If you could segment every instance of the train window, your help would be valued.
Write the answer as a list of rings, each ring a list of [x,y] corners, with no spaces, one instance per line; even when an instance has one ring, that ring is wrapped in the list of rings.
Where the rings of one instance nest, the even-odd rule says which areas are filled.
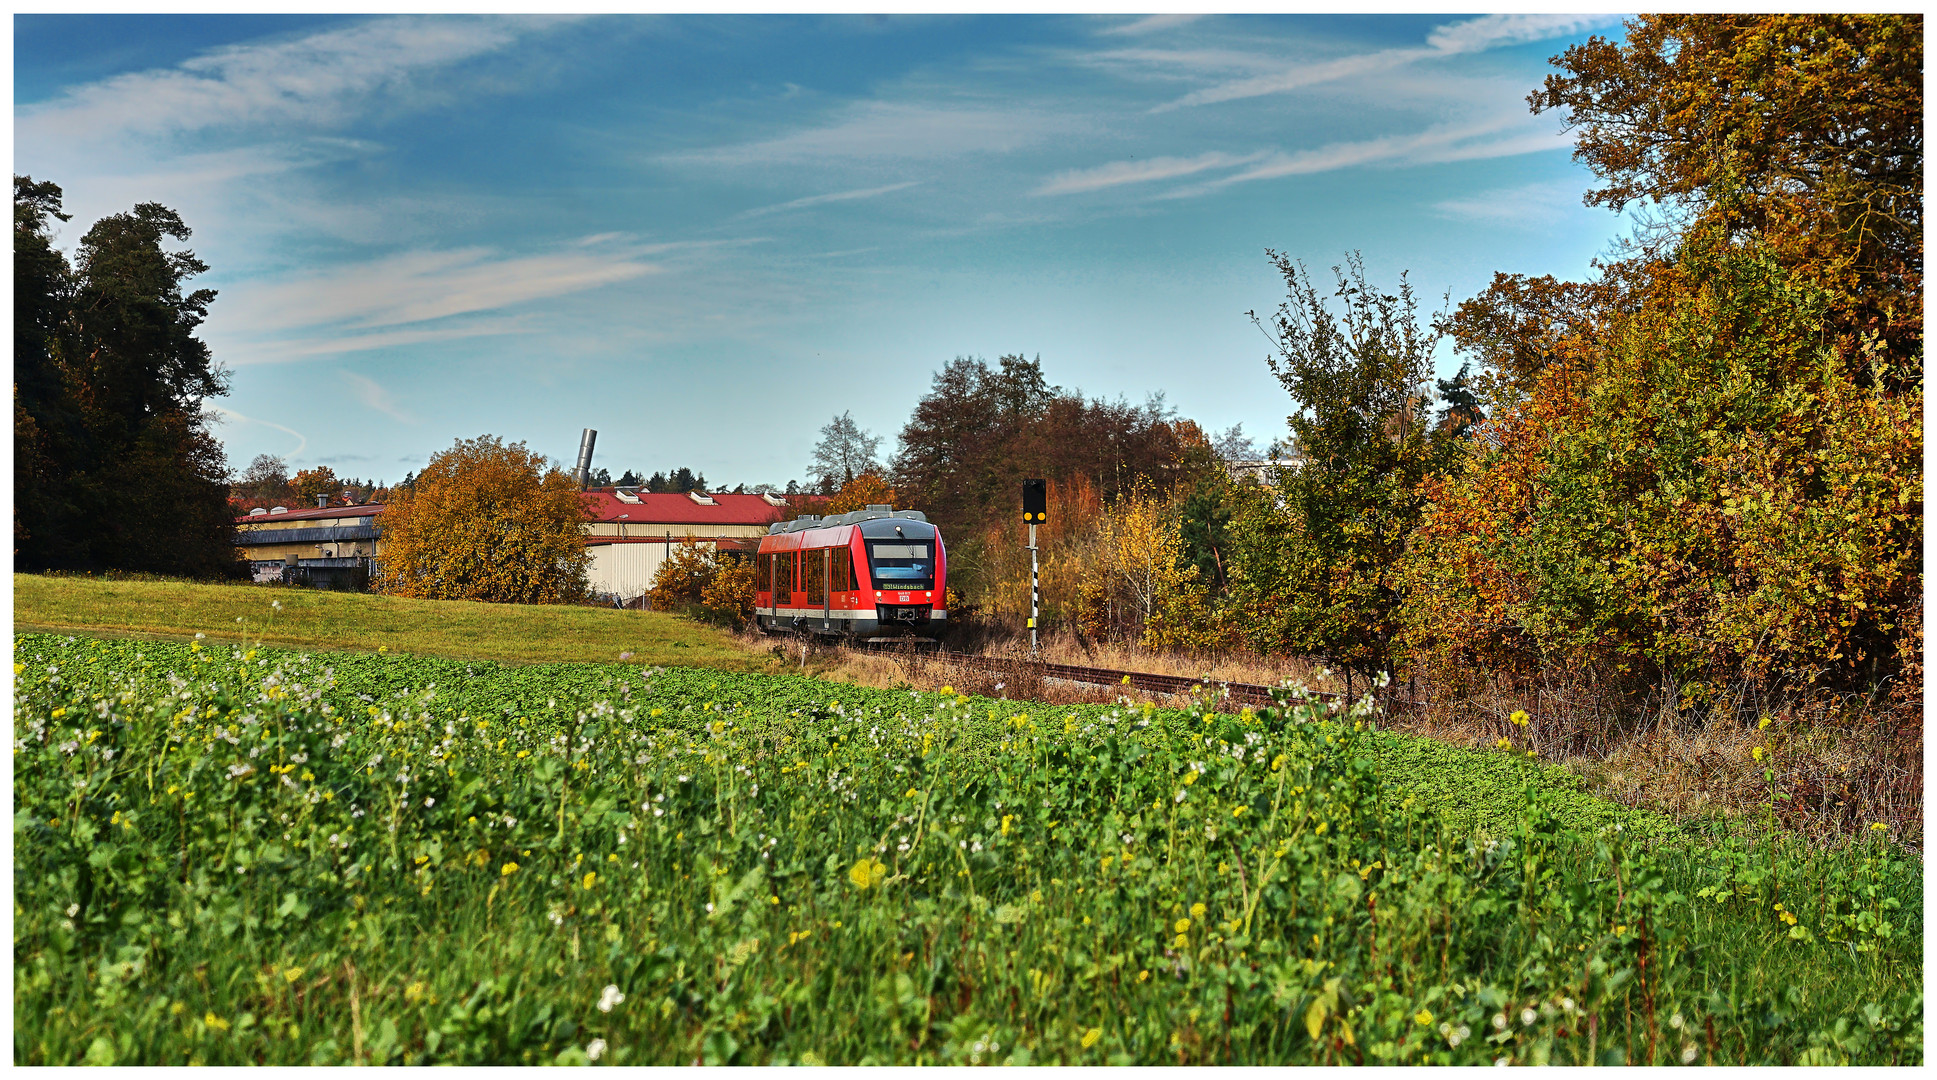
[[[875,589],[925,590],[933,588],[934,564],[929,543],[889,542],[873,542],[868,545]]]
[[[770,592],[772,587],[773,565],[773,555],[759,555],[756,560],[756,592]]]
[[[826,584],[825,569],[827,552],[823,548],[802,553],[802,575],[807,606],[819,606],[825,604]]]
[[[839,547],[828,550],[831,560],[831,591],[838,593],[845,593],[853,590],[853,562],[851,549],[847,547]]]
[[[776,604],[787,605],[791,604],[791,596],[794,586],[795,553],[791,552],[781,552],[776,555]]]

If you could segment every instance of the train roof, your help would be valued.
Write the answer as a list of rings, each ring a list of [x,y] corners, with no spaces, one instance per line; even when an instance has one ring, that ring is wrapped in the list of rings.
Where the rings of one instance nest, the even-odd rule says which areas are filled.
[[[922,512],[909,510],[896,511],[886,507],[871,507],[865,510],[823,517],[805,516],[791,521],[775,523],[769,527],[769,537],[782,537],[787,535],[841,529],[843,536],[851,536],[846,527],[853,527],[863,538],[876,539],[900,537],[914,539],[931,539],[938,535],[937,527],[927,522]],[[800,541],[781,541],[781,548],[790,549],[800,542],[812,547],[817,541],[826,542],[826,536],[810,538],[802,537]],[[845,543],[846,539],[836,539],[834,543]]]

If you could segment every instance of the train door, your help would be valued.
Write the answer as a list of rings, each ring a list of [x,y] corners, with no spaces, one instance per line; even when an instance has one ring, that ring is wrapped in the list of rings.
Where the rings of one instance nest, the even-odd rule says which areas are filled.
[[[821,590],[823,613],[823,628],[827,628],[831,625],[828,621],[831,617],[833,577],[832,568],[837,549],[830,548],[824,550],[820,560],[823,579]]]

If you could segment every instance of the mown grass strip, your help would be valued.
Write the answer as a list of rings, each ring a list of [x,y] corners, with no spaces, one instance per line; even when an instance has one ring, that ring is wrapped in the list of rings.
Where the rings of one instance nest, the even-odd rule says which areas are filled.
[[[771,670],[778,662],[745,652],[725,632],[668,614],[588,607],[415,600],[376,595],[287,588],[172,581],[117,581],[84,577],[14,574],[14,614],[17,628],[191,639],[198,631],[220,639],[316,649],[386,651],[518,663],[613,660],[625,652],[646,663],[751,671]]]

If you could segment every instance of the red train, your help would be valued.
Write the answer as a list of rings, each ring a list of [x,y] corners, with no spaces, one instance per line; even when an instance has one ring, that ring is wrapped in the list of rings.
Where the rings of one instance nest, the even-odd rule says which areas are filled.
[[[766,632],[804,632],[879,641],[898,638],[937,639],[946,624],[945,552],[939,531],[919,512],[874,505],[865,510],[822,518],[811,516],[775,524],[761,541],[756,559],[756,620]]]

